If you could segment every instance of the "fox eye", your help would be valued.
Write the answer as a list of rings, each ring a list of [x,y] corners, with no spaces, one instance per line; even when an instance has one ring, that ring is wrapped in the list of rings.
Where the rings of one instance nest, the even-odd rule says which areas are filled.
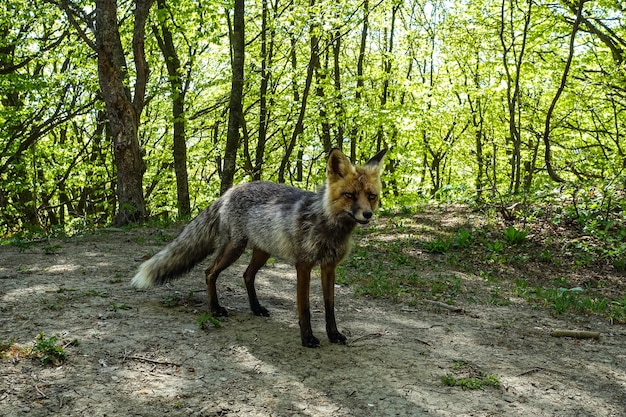
[[[354,201],[356,199],[355,194],[348,192],[344,192],[342,195],[346,198]]]
[[[373,193],[369,193],[368,196],[369,201],[375,201],[378,197],[377,195]]]

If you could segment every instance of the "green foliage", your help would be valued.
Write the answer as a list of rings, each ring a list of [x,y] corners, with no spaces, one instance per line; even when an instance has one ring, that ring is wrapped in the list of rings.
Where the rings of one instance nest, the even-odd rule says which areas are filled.
[[[565,88],[554,112],[549,141],[553,142],[553,166],[568,183],[557,191],[542,165],[540,127],[545,125],[546,112],[559,85],[572,28],[567,5],[537,3],[529,15],[512,3],[468,2],[431,3],[428,12],[415,13],[414,3],[386,0],[367,11],[361,1],[323,2],[312,8],[305,3],[261,14],[262,1],[246,1],[246,84],[243,101],[245,112],[235,183],[259,177],[313,189],[324,181],[324,154],[330,146],[341,145],[346,151],[354,145],[356,162],[362,162],[380,146],[390,147],[384,177],[383,209],[407,212],[423,201],[501,204],[510,201],[534,202],[552,194],[565,195],[557,205],[590,234],[610,230],[626,207],[623,192],[625,181],[623,152],[615,143],[626,126],[623,94],[626,78],[622,62],[606,49],[626,38],[626,20],[617,2],[602,2],[585,11],[586,25],[595,25],[577,33],[575,56]],[[74,21],[84,27],[69,26],[67,12],[53,2],[10,1],[0,12],[0,51],[11,51],[0,56],[0,236],[11,237],[34,224],[47,232],[58,226],[70,235],[109,224],[117,207],[115,194],[119,187],[105,105],[101,101],[97,60],[85,36],[93,43],[93,6],[76,1]],[[195,2],[180,0],[161,8],[152,7],[145,41],[150,72],[146,88],[149,98],[137,122],[146,171],[141,180],[149,212],[160,219],[178,218],[177,183],[173,168],[173,125],[180,121],[185,128],[188,182],[194,214],[218,196],[225,144],[231,83],[228,26],[222,2],[208,2],[200,9]],[[119,4],[120,34],[128,67],[127,90],[136,92],[132,64],[133,10]],[[169,77],[168,62],[158,51],[163,29],[170,30],[182,73]],[[311,34],[315,35],[324,54],[305,103],[304,88],[310,57]],[[427,251],[446,254],[456,247],[470,248],[475,244],[461,235],[427,243]],[[587,265],[599,256],[612,262],[617,270],[625,269],[619,255],[590,253],[579,262]],[[185,98],[183,114],[173,115],[173,99]],[[360,34],[366,22],[368,26],[364,55],[360,57]],[[516,234],[502,238],[511,246],[525,241]],[[338,45],[337,70],[331,65],[333,46]],[[172,91],[170,80],[179,80],[184,91]],[[296,125],[301,105],[307,104],[301,125]],[[393,4],[399,8],[392,26],[390,10]],[[261,97],[262,82],[270,83],[265,96]],[[284,48],[268,48],[261,40]],[[283,162],[286,148],[293,150]],[[362,75],[355,66],[362,62]]]

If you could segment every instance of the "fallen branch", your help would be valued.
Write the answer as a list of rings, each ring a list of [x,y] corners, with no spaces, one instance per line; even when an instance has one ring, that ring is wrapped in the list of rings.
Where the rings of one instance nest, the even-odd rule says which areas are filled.
[[[600,332],[584,331],[566,330],[560,329],[556,329],[558,330],[554,330],[549,334],[553,337],[570,337],[580,339],[594,339],[599,340],[600,336]]]
[[[563,374],[563,372],[547,368],[541,367],[535,367],[531,369],[523,372],[517,375],[517,377],[528,375],[543,371],[548,373]]]
[[[34,386],[34,387],[39,394],[40,394],[42,398],[48,398],[46,394],[40,390],[40,389],[37,385],[36,383]]]
[[[162,361],[143,357],[139,356],[125,356],[125,359],[132,359],[141,361],[151,363],[162,365],[168,365],[172,366],[181,367],[182,365],[178,363],[167,361]]]

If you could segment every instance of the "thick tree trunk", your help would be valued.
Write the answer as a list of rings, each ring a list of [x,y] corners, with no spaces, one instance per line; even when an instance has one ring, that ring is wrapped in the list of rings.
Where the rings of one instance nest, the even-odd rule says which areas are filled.
[[[117,187],[118,207],[113,223],[120,225],[143,220],[146,215],[146,208],[143,194],[142,183],[145,166],[138,139],[138,126],[145,93],[145,85],[148,73],[143,44],[145,22],[152,0],[136,0],[135,27],[133,38],[133,47],[137,74],[134,99],[126,86],[127,69],[117,21],[117,5],[115,0],[96,0],[96,50],[98,57],[98,74],[101,93],[105,103],[113,142],[114,158],[117,170]]]

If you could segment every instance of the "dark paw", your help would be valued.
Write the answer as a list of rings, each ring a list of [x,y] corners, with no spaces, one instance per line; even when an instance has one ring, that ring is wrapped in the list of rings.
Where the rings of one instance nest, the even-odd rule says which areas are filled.
[[[303,337],[302,340],[302,344],[304,347],[313,348],[318,348],[320,345],[320,340],[313,336],[308,336],[310,337]]]
[[[347,338],[342,334],[338,332],[337,333],[331,334],[328,335],[329,339],[331,343],[346,344],[347,340]]]
[[[259,307],[252,309],[252,312],[257,316],[269,317],[270,315],[270,311],[265,308],[261,306],[257,306]]]
[[[212,315],[216,317],[227,317],[228,315],[228,311],[223,307],[219,306],[216,308],[212,308],[211,311]]]

